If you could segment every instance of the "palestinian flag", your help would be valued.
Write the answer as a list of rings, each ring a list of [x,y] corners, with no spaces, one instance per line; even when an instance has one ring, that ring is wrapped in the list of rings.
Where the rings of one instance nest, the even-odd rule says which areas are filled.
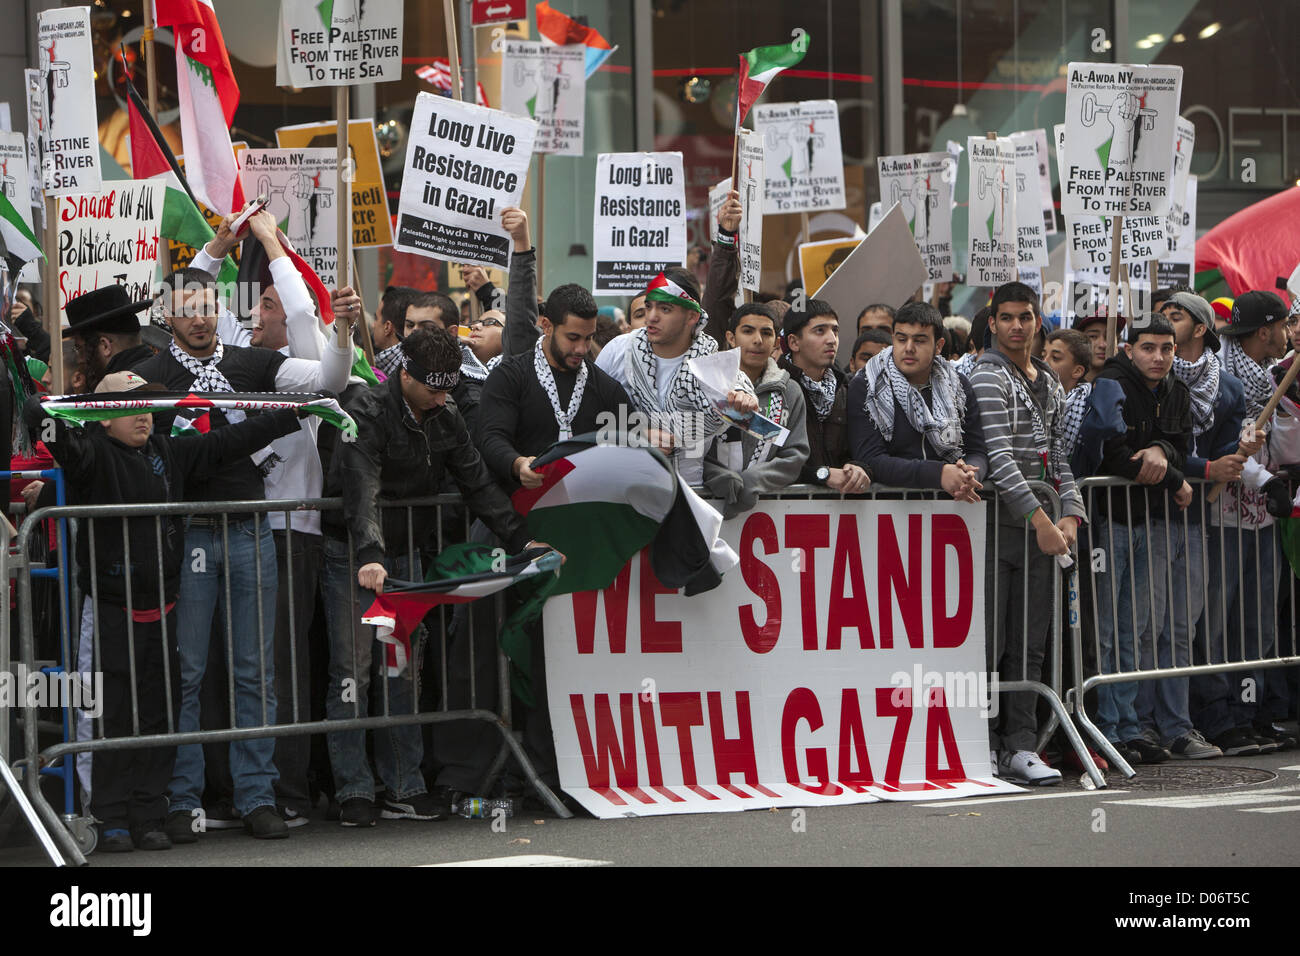
[[[502,646],[525,675],[530,668],[530,661],[518,659],[521,652],[526,658],[529,644],[522,629],[538,616],[561,563],[561,555],[548,548],[534,548],[514,556],[502,556],[498,550],[479,544],[457,544],[444,549],[435,561],[425,582],[404,582],[389,578],[361,620],[377,627],[375,638],[384,645],[386,672],[390,678],[403,674],[411,661],[410,636],[433,608],[447,604],[462,604],[495,594],[517,584],[531,585],[529,599],[507,619],[501,635]]]
[[[215,233],[201,211],[179,164],[140,96],[128,79],[127,87],[132,175],[133,179],[164,181],[166,187],[160,229],[163,236],[201,250]],[[217,278],[223,283],[236,281],[237,269],[231,258],[225,258]]]
[[[679,305],[689,310],[701,312],[701,304],[691,294],[668,278],[661,272],[647,287],[646,296],[647,300]]]
[[[740,129],[751,107],[767,86],[782,70],[798,65],[805,55],[810,38],[804,33],[787,44],[756,48],[740,55],[736,131]]]
[[[16,292],[18,276],[27,263],[43,257],[43,253],[31,228],[8,198],[3,189],[0,189],[0,251],[12,280],[10,288]]]
[[[653,570],[662,585],[697,593],[718,585],[722,573],[739,563],[736,553],[719,538],[722,517],[675,474],[666,458],[655,449],[631,446],[620,433],[615,443],[602,444],[591,433],[555,444],[530,466],[545,477],[539,488],[517,490],[511,498],[516,510],[525,517],[531,536],[563,552],[567,559],[553,594],[603,589],[611,585],[626,563],[642,549],[650,546]]]
[[[240,98],[239,90],[227,53],[222,32],[211,0],[154,0],[157,26],[174,28],[181,129],[185,155],[190,158],[190,180],[194,193],[208,208],[222,213],[243,209],[244,197],[229,133]]]
[[[552,8],[546,0],[536,3],[536,19],[538,31],[547,43],[561,46],[581,44],[585,47],[585,77],[589,78],[617,50],[599,32]]]
[[[210,413],[205,410],[191,417],[179,415],[174,419],[170,433],[173,438],[183,435],[205,435],[211,431]]]
[[[79,424],[147,413],[177,413],[192,410],[230,409],[247,412],[286,409],[303,410],[342,430],[347,441],[356,437],[356,423],[341,407],[337,400],[310,393],[242,393],[220,392],[208,393],[135,391],[50,397],[42,402],[42,408],[47,414]]]

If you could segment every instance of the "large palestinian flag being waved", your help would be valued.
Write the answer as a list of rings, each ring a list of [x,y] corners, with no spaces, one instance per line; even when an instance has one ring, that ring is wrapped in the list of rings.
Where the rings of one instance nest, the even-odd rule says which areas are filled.
[[[545,478],[541,487],[518,490],[511,499],[517,511],[524,516],[534,540],[545,541],[565,554],[567,559],[552,595],[609,587],[623,567],[640,549],[650,546],[653,571],[663,585],[693,594],[718,586],[723,573],[738,564],[738,556],[719,536],[723,518],[676,475],[667,459],[655,449],[629,446],[620,434],[616,443],[603,444],[590,434],[558,442],[529,466]]]

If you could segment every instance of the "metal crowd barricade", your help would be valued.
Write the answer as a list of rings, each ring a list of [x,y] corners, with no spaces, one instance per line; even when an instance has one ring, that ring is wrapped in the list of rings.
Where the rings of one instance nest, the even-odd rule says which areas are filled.
[[[1154,714],[1156,687],[1146,688],[1147,700],[1141,704],[1144,685],[1154,681],[1193,681],[1211,676],[1256,672],[1232,692],[1243,695],[1253,690],[1255,703],[1263,703],[1271,681],[1281,679],[1279,668],[1300,665],[1296,631],[1296,577],[1282,551],[1275,522],[1261,530],[1242,526],[1256,523],[1264,514],[1261,501],[1248,505],[1235,482],[1212,503],[1206,500],[1210,483],[1189,479],[1194,491],[1189,507],[1182,510],[1164,490],[1107,476],[1079,482],[1090,517],[1089,554],[1084,555],[1080,610],[1092,619],[1072,632],[1075,681],[1067,696],[1084,729],[1127,778],[1136,774],[1084,707],[1088,692],[1129,697],[1140,721]],[[1162,689],[1187,701],[1184,716],[1195,724],[1197,705],[1183,689],[1171,684]],[[1280,596],[1289,596],[1286,628],[1279,619]],[[1101,699],[1093,713],[1100,718]]]
[[[426,626],[437,616],[441,686],[440,707],[432,710],[420,709],[420,646],[414,646],[410,661],[413,701],[409,714],[391,711],[382,647],[369,648],[380,660],[378,682],[371,682],[370,713],[344,719],[313,720],[301,711],[296,665],[292,668],[293,711],[289,722],[278,723],[268,700],[265,626],[275,620],[275,607],[258,603],[259,680],[261,721],[255,726],[237,726],[230,561],[225,559],[218,599],[225,611],[226,696],[230,706],[230,727],[180,732],[176,724],[182,685],[165,650],[161,656],[167,725],[165,733],[140,733],[140,685],[137,679],[131,580],[132,568],[144,565],[131,559],[131,523],[142,519],[154,522],[150,539],[156,550],[142,560],[158,562],[159,607],[166,603],[163,537],[165,519],[210,517],[229,557],[228,543],[243,515],[251,516],[260,580],[261,530],[271,514],[283,514],[286,549],[291,554],[293,538],[306,533],[292,529],[294,512],[339,510],[341,498],[295,501],[197,502],[151,505],[49,507],[30,514],[19,529],[16,546],[20,660],[28,667],[36,661],[32,606],[32,570],[23,558],[30,538],[49,519],[75,518],[88,544],[90,593],[72,602],[61,602],[60,639],[68,663],[79,659],[70,649],[88,632],[93,672],[101,672],[98,600],[101,571],[95,565],[95,536],[111,532],[122,535],[130,702],[133,734],[105,738],[102,711],[89,739],[75,739],[70,731],[56,744],[41,747],[36,707],[26,700],[22,709],[26,760],[18,761],[27,797],[66,862],[82,864],[94,845],[94,829],[76,828],[69,808],[62,821],[41,792],[37,771],[62,761],[70,769],[74,754],[163,746],[226,742],[459,721],[481,721],[497,728],[502,740],[479,787],[482,793],[493,784],[512,754],[532,789],[561,818],[572,814],[538,776],[511,724],[509,661],[497,647],[495,674],[497,702],[493,707],[480,705],[483,689],[477,685],[473,614],[495,613],[499,626],[503,602],[466,604],[469,705],[453,710],[446,707],[451,676],[447,666],[450,614],[445,605],[426,617]],[[461,502],[458,495],[441,495],[401,502],[379,502],[381,510],[405,509],[407,566],[423,566],[414,532],[414,509],[436,508],[436,552],[452,535],[443,514]],[[290,598],[289,657],[295,665],[306,641]],[[349,604],[365,610],[366,596],[358,597],[355,552],[348,536]],[[60,547],[57,574],[60,581],[75,581],[72,548]],[[159,622],[164,649],[169,639],[167,614]],[[290,560],[282,587],[293,588],[293,565]],[[354,647],[358,639],[356,615],[352,619]],[[464,515],[467,539],[471,519]],[[70,793],[71,773],[64,778]]]
[[[1049,671],[1038,679],[997,680],[998,694],[1034,693],[1048,705],[1050,717],[1038,727],[1034,751],[1041,752],[1058,728],[1062,731],[1094,787],[1105,788],[1107,783],[1069,715],[1069,707],[1064,701],[1063,672],[1062,605],[1063,585],[1061,573],[1054,573],[1050,592],[1049,629],[1045,659]],[[985,561],[992,554],[992,572],[985,575],[986,606],[999,592],[1000,576],[998,556],[1001,536],[1004,532],[996,516],[999,505],[996,490],[987,479],[979,496],[987,503]],[[879,486],[873,483],[865,494],[853,497],[863,500],[952,501],[945,492]],[[776,499],[844,497],[817,485],[792,485],[783,492],[763,496]],[[1031,481],[1027,484],[1041,499],[1047,501],[1053,522],[1059,521],[1062,513],[1059,495],[1051,485],[1042,481]],[[1030,593],[1027,577],[1018,597],[1021,607],[1020,621],[1028,621],[1031,604],[1041,601],[1043,596]],[[1020,555],[1020,568],[1027,568],[1030,558],[1041,554],[1031,539],[1034,535],[1027,527]],[[991,633],[986,625],[986,642],[992,642],[1009,628],[1008,622],[1000,619],[994,609]],[[1019,674],[1028,674],[1029,643],[1023,640]]]

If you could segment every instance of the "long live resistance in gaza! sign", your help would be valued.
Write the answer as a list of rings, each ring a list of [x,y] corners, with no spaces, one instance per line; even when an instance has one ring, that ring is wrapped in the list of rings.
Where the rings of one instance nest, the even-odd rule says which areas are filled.
[[[496,110],[420,92],[413,112],[399,204],[395,249],[470,264],[507,268],[509,259],[510,238],[500,224],[501,211],[520,202],[538,123]]]
[[[594,212],[594,295],[639,294],[657,274],[667,267],[683,265],[686,255],[685,181],[681,152],[638,153],[603,153],[597,157]]]
[[[658,584],[645,551],[632,560],[608,590],[553,597],[544,608],[547,686],[561,785],[597,817],[827,805],[1000,793],[1018,789],[990,776],[987,718],[996,714],[997,689],[981,682],[985,666],[983,577],[984,505],[817,500],[769,502],[723,525],[723,535],[742,558],[717,589],[689,598]]]

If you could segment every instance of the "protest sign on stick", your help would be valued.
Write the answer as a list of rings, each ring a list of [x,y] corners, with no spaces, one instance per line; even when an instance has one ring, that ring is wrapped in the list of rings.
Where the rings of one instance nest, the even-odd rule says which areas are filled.
[[[759,291],[761,276],[763,210],[764,206],[764,143],[761,135],[742,128],[739,137],[740,143],[738,156],[739,170],[738,188],[742,210],[740,233],[738,237],[740,258],[740,289],[752,292]]]
[[[114,283],[123,286],[130,301],[143,300],[152,297],[158,256],[159,232],[163,208],[165,183],[149,180],[116,180],[105,182],[98,192],[65,197],[60,200],[57,228],[57,244],[47,251],[47,256],[57,262],[58,276],[50,291],[58,296],[58,308],[50,310],[61,315],[70,299]]]
[[[1041,215],[1042,201],[1037,141],[1031,133],[1017,133],[1010,136],[1015,150],[1015,167],[1016,187],[1015,191],[1018,265],[1020,270],[1036,269],[1046,265],[1048,258],[1044,221]]]
[[[974,286],[996,286],[1016,279],[1018,266],[1016,219],[1016,172],[1015,149],[1012,140],[991,133],[984,137],[969,136],[967,147],[969,162],[968,217],[968,284]]]
[[[43,10],[38,16],[38,37],[39,59],[44,87],[43,113],[47,124],[46,149],[43,155],[42,183],[46,196],[62,196],[98,192],[101,181],[94,75],[88,7]]]
[[[360,83],[388,82],[400,79],[403,23],[403,0],[331,0],[327,3],[316,0],[281,0],[277,54],[276,85],[283,87],[345,86]]]
[[[506,207],[520,205],[537,123],[530,119],[511,116],[503,112],[422,92],[418,95],[411,120],[394,247],[401,251],[459,262],[507,268],[511,241],[500,223],[500,213]]]
[[[686,253],[685,187],[682,154],[677,152],[635,153],[602,153],[597,157],[593,237],[594,247],[594,295],[639,294],[662,269],[684,264]]]
[[[844,209],[846,205],[843,162],[839,125],[838,105],[833,99],[792,103],[769,104],[753,108],[755,130],[763,136],[767,155],[764,213],[772,215]]]
[[[886,205],[900,204],[918,249],[927,266],[927,282],[949,281],[953,276],[952,221],[952,177],[949,173],[956,165],[956,161],[947,151],[878,157],[878,169],[881,194]]]
[[[382,247],[392,245],[392,233],[388,210],[385,185],[373,118],[353,119],[348,121],[348,156],[351,161],[352,248]],[[279,127],[276,131],[276,141],[279,148],[337,147],[337,127],[335,121]]]
[[[511,40],[505,42],[502,67],[501,107],[505,112],[538,120],[538,130],[534,153],[581,156],[583,152],[585,104],[584,46],[577,44],[558,46],[536,42]]]
[[[250,149],[243,152],[241,177],[245,195],[251,197],[265,196],[268,200],[267,210],[272,214],[294,250],[312,267],[326,287],[333,288],[346,284],[339,279],[346,271],[346,249],[340,250],[338,222],[344,223],[343,237],[346,242],[346,219],[337,187],[337,151],[332,148],[303,148],[299,149]]]

